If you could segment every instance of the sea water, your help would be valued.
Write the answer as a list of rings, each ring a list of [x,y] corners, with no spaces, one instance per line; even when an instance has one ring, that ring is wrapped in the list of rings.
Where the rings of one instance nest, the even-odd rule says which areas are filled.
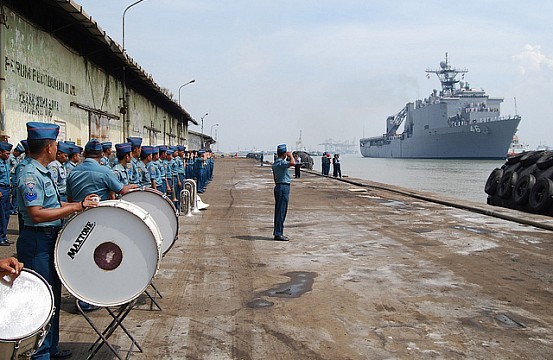
[[[341,155],[341,163],[342,175],[393,185],[415,190],[438,194],[443,194],[450,197],[482,203],[486,202],[487,195],[484,191],[486,180],[493,169],[504,164],[505,160],[478,160],[426,159],[403,159],[365,158],[360,155],[350,154]],[[321,172],[321,156],[314,156],[314,170]]]

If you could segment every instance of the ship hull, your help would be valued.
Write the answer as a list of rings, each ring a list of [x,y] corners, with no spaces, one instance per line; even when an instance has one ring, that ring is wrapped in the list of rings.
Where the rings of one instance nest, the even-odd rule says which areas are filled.
[[[514,134],[520,121],[519,117],[509,119],[461,126],[432,129],[427,134],[401,138],[389,139],[377,145],[371,145],[369,141],[361,142],[360,152],[364,157],[387,158],[417,158],[440,159],[505,159]]]

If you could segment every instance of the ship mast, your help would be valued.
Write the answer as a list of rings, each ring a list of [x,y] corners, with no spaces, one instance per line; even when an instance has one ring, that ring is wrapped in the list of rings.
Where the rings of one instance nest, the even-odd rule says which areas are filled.
[[[466,73],[469,71],[466,69],[459,69],[453,68],[449,65],[448,60],[448,53],[446,52],[446,56],[445,61],[440,62],[440,69],[427,69],[425,72],[428,74],[432,73],[437,75],[441,83],[442,87],[442,93],[445,95],[449,95],[453,94],[455,84],[460,82],[456,78],[457,75],[461,73]]]

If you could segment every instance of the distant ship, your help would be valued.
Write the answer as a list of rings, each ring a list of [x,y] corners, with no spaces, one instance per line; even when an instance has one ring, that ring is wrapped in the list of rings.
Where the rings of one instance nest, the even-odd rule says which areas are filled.
[[[507,154],[509,156],[513,156],[524,152],[529,151],[529,145],[521,143],[516,135],[514,135]]]
[[[407,104],[400,112],[387,118],[385,135],[360,139],[360,153],[365,157],[390,158],[433,158],[456,159],[506,159],[508,150],[521,118],[519,115],[504,117],[500,117],[500,105],[503,99],[489,97],[484,90],[471,88],[468,84],[456,79],[457,74],[466,74],[469,70],[452,68],[449,64],[446,52],[446,60],[440,63],[440,69],[426,69],[427,77],[435,73],[441,82],[442,91],[434,90],[428,98]],[[405,122],[403,133],[398,134],[397,130]]]

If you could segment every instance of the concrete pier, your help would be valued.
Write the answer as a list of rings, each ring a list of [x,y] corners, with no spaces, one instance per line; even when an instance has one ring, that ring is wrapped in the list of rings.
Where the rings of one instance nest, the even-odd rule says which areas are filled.
[[[140,359],[464,359],[553,358],[553,231],[530,226],[373,187],[360,186],[304,172],[299,180],[293,180],[290,205],[285,227],[289,242],[272,241],[273,201],[271,168],[249,159],[217,159],[214,179],[202,197],[209,209],[192,217],[180,217],[179,240],[162,261],[155,283],[164,297],[158,301],[163,311],[150,310],[150,302],[144,296],[123,322],[143,348],[144,354],[133,349],[130,357]],[[82,316],[75,313],[74,298],[64,291],[61,319],[61,347],[73,350],[75,359],[85,359],[88,347],[97,338]],[[130,346],[129,338],[118,329],[110,341],[122,351]],[[551,218],[505,210],[507,215],[550,224]],[[89,314],[99,324],[107,325],[109,318],[103,309]],[[450,200],[459,204],[492,212],[497,210],[489,206]],[[104,347],[95,358],[112,359],[113,355]],[[16,218],[12,216],[10,238],[16,239]],[[12,255],[13,246],[0,249],[0,256]]]

